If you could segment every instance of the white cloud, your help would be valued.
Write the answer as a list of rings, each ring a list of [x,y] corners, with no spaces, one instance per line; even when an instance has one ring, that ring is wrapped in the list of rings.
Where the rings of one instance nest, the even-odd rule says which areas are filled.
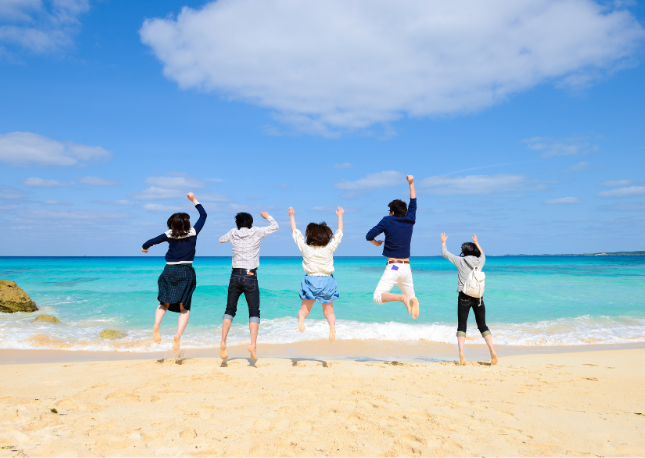
[[[566,168],[565,171],[579,172],[588,170],[592,167],[590,163],[588,162],[580,162],[572,166]]]
[[[606,191],[603,191],[597,194],[598,197],[629,197],[634,196],[645,195],[645,186],[633,186],[629,187],[623,187]]]
[[[58,52],[71,45],[74,37],[80,28],[78,17],[89,10],[89,0],[1,0],[0,5],[0,19],[4,24],[0,26],[0,43],[14,45],[38,54]]]
[[[79,178],[80,183],[92,186],[106,187],[110,187],[119,185],[120,183],[116,181],[98,177],[92,177],[88,176]]]
[[[640,212],[645,211],[645,203],[641,202],[623,202],[623,203],[612,205],[607,205],[600,207],[602,210],[617,211],[629,211]]]
[[[270,211],[275,209],[275,206],[255,205],[248,205],[232,203],[227,206],[233,211],[238,212],[255,212]]]
[[[547,204],[551,205],[564,204],[576,204],[584,202],[580,199],[575,197],[563,197],[565,198],[549,199],[545,200],[544,203]]]
[[[122,206],[130,206],[137,205],[137,203],[125,199],[120,200],[111,201],[103,200],[99,202],[107,205]]]
[[[229,202],[230,200],[228,196],[223,194],[215,193],[200,193],[196,196],[198,200],[198,201],[205,202]]]
[[[336,188],[344,190],[365,190],[390,187],[404,184],[407,184],[404,175],[396,171],[384,171],[379,173],[369,174],[356,181],[342,180],[334,184]]]
[[[149,188],[143,191],[130,193],[133,198],[140,200],[158,200],[173,199],[185,197],[188,192],[196,188],[198,189],[205,187],[205,182],[198,178],[192,177],[182,174],[175,174],[171,176],[165,176],[149,177],[145,179],[145,183],[151,185]]]
[[[69,206],[73,205],[72,203],[68,202],[61,202],[52,200],[49,200],[42,202],[47,205],[55,205],[53,206],[60,205]]]
[[[195,88],[277,110],[276,118],[305,131],[324,134],[334,130],[363,128],[376,123],[387,123],[404,115],[423,116],[463,113],[485,108],[505,100],[511,95],[547,82],[576,87],[585,86],[621,65],[635,54],[645,34],[635,17],[624,9],[588,0],[465,1],[417,0],[404,1],[314,0],[304,2],[295,0],[220,0],[208,3],[200,10],[184,7],[178,16],[145,20],[140,31],[142,42],[150,47],[163,66],[163,74],[184,89]]]
[[[590,144],[586,138],[577,138],[557,139],[545,137],[535,137],[521,141],[527,144],[527,148],[534,151],[542,152],[541,157],[565,156],[583,154],[600,150],[597,145]],[[587,163],[579,163],[582,164],[589,164]]]
[[[76,183],[72,182],[62,182],[55,180],[49,179],[45,179],[34,177],[29,178],[22,181],[23,185],[30,187],[42,188],[59,187],[67,187],[72,186]]]
[[[623,187],[628,186],[634,182],[631,180],[609,180],[611,181],[606,181],[600,184],[600,186],[607,187]]]
[[[2,199],[13,200],[26,199],[27,197],[22,190],[12,187],[0,186],[0,198]]]
[[[68,211],[60,210],[41,209],[37,210],[28,210],[21,215],[22,218],[40,220],[44,220],[48,222],[55,221],[60,221],[73,220],[76,222],[88,222],[110,220],[115,220],[127,218],[132,216],[124,213],[84,210]]]
[[[180,190],[160,188],[155,186],[153,186],[143,191],[130,193],[130,196],[136,199],[141,200],[157,200],[174,199],[179,198],[185,195],[184,191]]]
[[[203,180],[185,175],[178,175],[176,176],[166,176],[150,177],[145,179],[145,183],[149,185],[161,188],[175,189],[192,188],[204,188],[205,184]]]
[[[335,164],[333,167],[336,169],[348,169],[353,167],[353,164],[346,162],[345,163]]]
[[[519,190],[529,184],[528,180],[524,175],[504,174],[498,174],[496,175],[474,175],[461,177],[441,176],[436,176],[423,179],[418,184],[418,188],[428,189],[430,195],[481,195]]]
[[[21,167],[36,166],[72,166],[93,160],[108,159],[112,154],[101,147],[95,147],[69,142],[60,142],[37,134],[25,132],[14,132],[0,135],[0,161],[9,165]]]
[[[172,212],[177,212],[181,210],[181,208],[176,206],[168,206],[166,205],[149,203],[149,204],[142,205],[144,209],[151,212],[163,213]]]

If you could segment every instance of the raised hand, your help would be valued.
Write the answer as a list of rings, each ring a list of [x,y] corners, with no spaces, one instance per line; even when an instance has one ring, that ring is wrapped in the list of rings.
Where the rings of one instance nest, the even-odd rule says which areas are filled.
[[[188,193],[187,194],[187,198],[193,202],[196,203],[197,201],[195,197],[194,193],[190,192]]]
[[[477,234],[473,234],[472,238],[473,242],[477,245],[479,245],[478,243],[478,239],[476,235]]]
[[[339,206],[337,211],[335,212],[338,217],[340,217],[344,214],[344,210],[343,208]]]
[[[261,217],[265,219],[267,219],[269,215],[268,212],[261,212]]]
[[[143,247],[141,251],[145,253],[148,253],[149,249],[143,249]]]
[[[442,233],[440,237],[441,239],[442,244],[446,242],[448,238],[449,237],[444,234],[446,233]]]
[[[406,178],[409,184],[412,185],[414,183],[414,179],[413,175],[407,175]]]
[[[289,207],[288,212],[289,216],[291,216],[291,217],[295,215],[295,209],[294,211],[293,207]]]

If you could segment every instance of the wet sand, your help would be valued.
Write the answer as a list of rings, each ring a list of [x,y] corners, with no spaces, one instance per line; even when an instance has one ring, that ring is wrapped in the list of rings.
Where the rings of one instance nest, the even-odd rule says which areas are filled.
[[[371,359],[314,357],[298,356],[312,348],[298,347],[286,356],[267,358],[268,348],[262,346],[261,359],[254,364],[242,348],[230,348],[230,361],[191,355],[186,359],[154,358],[127,360],[7,364],[6,355],[0,376],[0,456],[166,456],[170,455],[337,456],[395,456],[424,455],[465,456],[499,455],[530,456],[645,455],[645,414],[645,395],[642,388],[645,377],[645,348],[512,355],[500,349],[500,365],[490,366],[484,360],[462,367],[449,362],[408,362],[400,346],[394,350],[403,357],[391,358],[392,350],[383,349],[383,361],[371,344]],[[454,359],[454,346],[446,346],[447,358]],[[430,357],[439,357],[440,347]],[[407,354],[408,361],[417,357]]]

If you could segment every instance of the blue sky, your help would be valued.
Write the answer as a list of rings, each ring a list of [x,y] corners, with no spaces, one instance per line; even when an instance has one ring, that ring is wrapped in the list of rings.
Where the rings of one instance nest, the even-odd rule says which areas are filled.
[[[263,243],[263,255],[299,255],[289,231],[287,208],[293,205],[299,225],[325,220],[335,228],[334,206],[346,207],[345,236],[337,255],[379,255],[381,250],[364,241],[364,234],[386,214],[388,201],[408,196],[405,174],[415,175],[420,209],[413,239],[413,255],[439,255],[439,232],[446,231],[453,251],[475,231],[488,254],[573,253],[645,249],[645,181],[643,171],[645,152],[645,8],[642,3],[560,0],[450,2],[252,1],[248,0],[131,2],[112,0],[8,0],[0,4],[0,206],[3,231],[1,255],[138,255],[142,242],[164,231],[168,215],[181,209],[197,215],[183,195],[193,190],[210,215],[197,247],[200,255],[230,255],[230,246],[218,244],[218,238],[232,227],[236,211],[250,211],[261,225],[260,211],[270,211],[282,228]]]

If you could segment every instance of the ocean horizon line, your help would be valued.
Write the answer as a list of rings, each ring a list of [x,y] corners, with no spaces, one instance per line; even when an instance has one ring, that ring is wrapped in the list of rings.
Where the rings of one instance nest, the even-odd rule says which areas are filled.
[[[600,256],[631,257],[629,256],[640,257],[645,256],[645,251],[635,251],[633,252],[609,252],[589,253],[543,254],[505,254],[501,255],[487,254],[486,257],[591,257]],[[155,259],[160,258],[165,258],[164,255],[77,255],[70,256],[66,255],[0,255],[0,259],[33,258],[60,258],[64,259],[87,258],[125,258],[140,259],[151,258]],[[358,259],[383,259],[382,255],[365,256],[357,255],[340,255],[333,258]],[[265,258],[278,259],[302,259],[302,255],[262,255],[261,259]],[[231,255],[226,256],[222,255],[196,255],[195,258],[213,258],[232,259]],[[410,259],[442,258],[442,255],[426,255],[424,256],[410,256]]]

